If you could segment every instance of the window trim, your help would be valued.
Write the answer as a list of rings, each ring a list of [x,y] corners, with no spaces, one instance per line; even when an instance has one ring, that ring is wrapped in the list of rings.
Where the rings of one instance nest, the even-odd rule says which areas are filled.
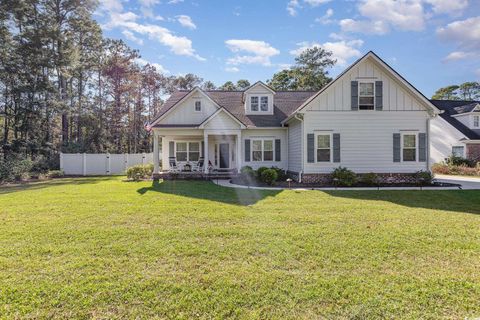
[[[271,111],[271,100],[269,95],[263,94],[254,94],[249,96],[248,111],[250,113],[257,113],[261,114],[266,113],[270,113]],[[262,104],[261,99],[262,101],[262,97],[267,99],[267,107],[266,111],[261,109]],[[252,107],[252,98],[257,98],[257,106],[258,110],[253,110]]]
[[[198,153],[199,154],[198,159],[200,159],[202,154],[202,152],[201,141],[175,141],[175,158],[177,161],[178,162],[196,162],[199,160],[190,160],[190,144],[194,143],[198,143],[199,144]],[[177,146],[178,143],[186,143],[187,145],[186,151],[179,151],[182,152],[186,152],[187,156],[187,160],[183,161],[184,160],[178,160],[177,153],[178,153]],[[196,153],[198,151],[191,151]]]
[[[418,132],[401,132],[400,151],[401,149],[401,162],[404,163],[418,163],[419,161],[419,141]],[[415,160],[413,161],[408,161],[410,160],[405,161],[404,158],[404,136],[406,135],[411,135],[415,136]],[[414,149],[412,148],[405,148],[408,149]]]
[[[454,148],[462,148],[462,151],[460,157],[465,157],[465,146],[463,145],[452,145],[451,150],[451,155],[455,156],[454,152]]]
[[[358,111],[374,111],[376,110],[375,106],[376,98],[376,90],[375,81],[371,80],[372,81],[367,80],[363,80],[365,81],[358,81],[358,89],[357,95],[358,95],[357,99],[358,105]],[[361,106],[360,99],[361,98],[360,91],[361,84],[372,84],[373,86],[373,93],[372,98],[373,96],[373,102],[372,109],[361,109],[360,106]],[[370,95],[368,96],[362,96],[365,97],[371,97]]]
[[[331,132],[323,132],[321,133],[315,133],[314,145],[314,149],[315,153],[314,152],[315,159],[315,163],[321,163],[319,164],[326,163],[332,163],[333,161],[333,133]],[[329,141],[330,157],[329,161],[319,161],[318,158],[318,151],[319,149],[326,150],[326,148],[318,148],[318,137],[321,136],[326,136],[328,135],[329,137]]]
[[[251,138],[250,141],[250,156],[251,162],[259,163],[264,162],[275,162],[275,142],[276,138],[272,137],[266,137],[264,138]],[[253,153],[254,152],[253,147],[254,141],[260,141],[262,142],[261,146],[261,150],[260,150],[262,158],[261,160],[254,160]],[[271,149],[272,155],[272,160],[263,160],[265,159],[264,155],[265,151],[265,141],[271,141],[272,143],[272,151]],[[256,149],[255,152],[259,152]]]
[[[201,100],[196,100],[194,103],[194,112],[198,112],[196,113],[202,112],[202,105]],[[199,103],[200,108],[198,111],[197,108],[197,103]]]

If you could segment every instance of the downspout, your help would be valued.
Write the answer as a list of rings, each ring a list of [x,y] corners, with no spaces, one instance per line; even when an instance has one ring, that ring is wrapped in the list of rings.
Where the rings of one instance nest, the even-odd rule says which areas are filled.
[[[301,122],[301,158],[301,169],[299,173],[299,183],[303,182],[302,181],[302,180],[304,165],[304,124],[303,117],[301,118],[298,117],[298,113],[297,112],[294,116],[295,118]]]

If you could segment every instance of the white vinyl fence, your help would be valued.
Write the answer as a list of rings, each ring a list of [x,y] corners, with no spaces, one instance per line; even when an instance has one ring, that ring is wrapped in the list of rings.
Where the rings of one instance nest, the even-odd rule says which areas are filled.
[[[80,153],[74,154],[60,153],[60,169],[67,175],[106,175],[125,174],[126,169],[131,166],[139,164],[144,164],[153,163],[153,153],[131,154],[110,154],[106,153],[102,154],[94,154]]]

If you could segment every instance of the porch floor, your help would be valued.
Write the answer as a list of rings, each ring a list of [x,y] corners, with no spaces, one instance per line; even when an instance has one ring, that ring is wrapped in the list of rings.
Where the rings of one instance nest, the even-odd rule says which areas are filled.
[[[156,174],[154,173],[152,176],[154,180],[164,179],[165,180],[172,180],[176,179],[181,180],[200,180],[223,179],[227,179],[237,177],[238,173],[237,169],[220,169],[218,170],[212,171],[208,173],[200,172],[183,171],[177,172],[166,171],[162,171]]]

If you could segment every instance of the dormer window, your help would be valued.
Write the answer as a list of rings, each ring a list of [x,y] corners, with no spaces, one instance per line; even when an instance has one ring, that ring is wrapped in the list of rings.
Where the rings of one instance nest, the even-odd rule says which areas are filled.
[[[195,105],[194,108],[195,112],[201,112],[201,101],[195,101]]]
[[[473,127],[476,128],[480,128],[480,116],[478,115],[474,115],[473,118]]]
[[[255,112],[268,112],[269,110],[269,97],[267,96],[251,96],[250,99],[250,111]]]
[[[374,110],[374,83],[372,82],[363,82],[365,83],[360,82],[358,87],[359,89],[358,100],[359,98],[358,109],[361,110]]]
[[[259,109],[259,97],[257,96],[252,96],[250,100],[251,100],[251,104],[250,105],[251,111],[258,111]]]

